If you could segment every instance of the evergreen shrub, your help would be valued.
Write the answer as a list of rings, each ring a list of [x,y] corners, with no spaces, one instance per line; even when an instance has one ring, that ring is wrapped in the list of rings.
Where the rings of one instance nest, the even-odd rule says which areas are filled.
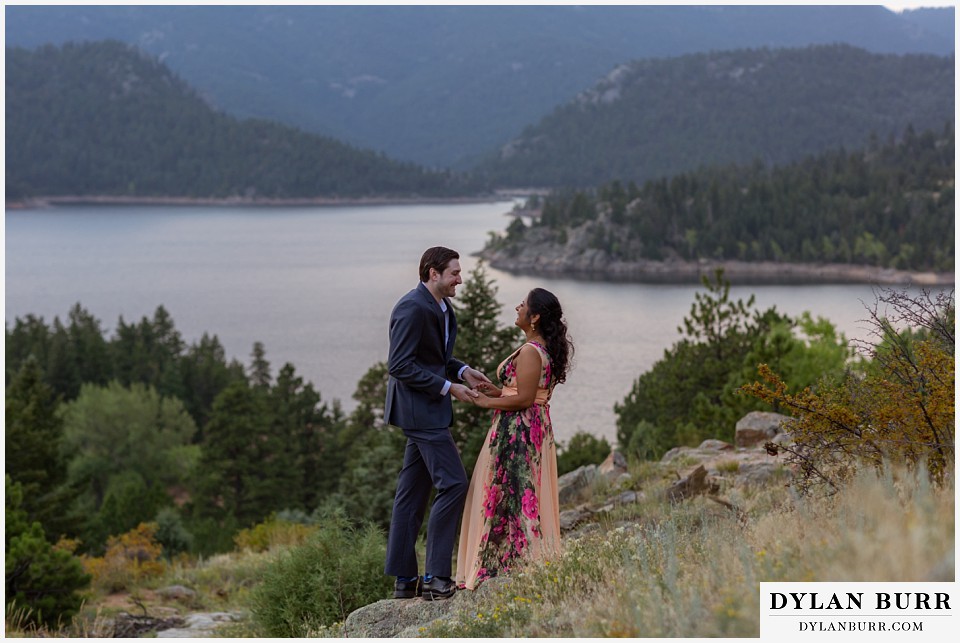
[[[317,531],[306,542],[283,553],[264,570],[261,583],[251,594],[251,615],[268,637],[304,637],[310,632],[343,620],[354,610],[389,596],[394,580],[383,573],[386,543],[383,532],[375,525],[352,527],[342,513],[334,513],[326,518]]]
[[[585,465],[602,463],[612,450],[606,438],[598,438],[586,432],[578,431],[570,439],[566,446],[558,442],[558,455],[557,459],[558,475],[562,475]]]
[[[46,540],[40,522],[29,522],[22,510],[22,487],[5,476],[5,601],[9,615],[15,613],[20,624],[53,627],[69,622],[81,607],[83,598],[80,592],[90,584],[90,576],[85,574],[79,559],[66,549],[52,545]]]

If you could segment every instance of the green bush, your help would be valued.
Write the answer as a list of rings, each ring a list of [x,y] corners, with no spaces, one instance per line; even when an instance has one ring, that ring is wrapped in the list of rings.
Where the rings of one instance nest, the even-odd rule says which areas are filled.
[[[559,451],[557,459],[558,475],[562,475],[585,465],[602,463],[611,451],[610,443],[604,438],[598,439],[589,433],[578,431],[571,438],[566,446],[558,442]]]
[[[51,545],[45,538],[40,522],[29,523],[20,507],[22,495],[21,486],[5,476],[5,600],[7,604],[14,603],[14,610],[26,610],[24,620],[30,624],[52,627],[71,620],[81,606],[83,599],[79,592],[90,584],[90,576],[84,573],[81,561],[69,552]]]
[[[163,547],[164,555],[169,558],[176,554],[190,551],[193,545],[194,537],[185,527],[180,513],[172,507],[163,507],[156,515],[154,521],[157,525],[156,539]]]
[[[264,570],[262,583],[252,592],[251,609],[253,618],[269,637],[303,637],[319,628],[344,620],[351,611],[389,596],[393,579],[384,575],[385,539],[383,532],[375,525],[353,528],[342,513],[334,513],[325,519],[318,530],[305,543],[286,552]]]

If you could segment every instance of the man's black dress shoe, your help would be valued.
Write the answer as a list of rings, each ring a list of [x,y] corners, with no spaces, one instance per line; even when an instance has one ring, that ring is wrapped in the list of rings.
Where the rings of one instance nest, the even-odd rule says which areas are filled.
[[[408,599],[421,596],[422,589],[420,576],[411,581],[396,580],[394,594],[394,598],[399,599]]]
[[[422,595],[424,600],[442,600],[450,598],[456,593],[457,587],[455,582],[450,579],[442,579],[438,577],[434,577],[422,584]]]

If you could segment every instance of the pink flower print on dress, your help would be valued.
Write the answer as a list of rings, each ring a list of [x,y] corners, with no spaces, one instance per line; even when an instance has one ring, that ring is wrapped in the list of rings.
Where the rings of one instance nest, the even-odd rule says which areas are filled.
[[[529,488],[527,488],[524,493],[522,500],[522,506],[524,515],[529,519],[534,520],[538,518],[538,500],[533,490]]]
[[[531,442],[539,453],[541,449],[543,440],[543,425],[539,413],[533,412],[531,419],[531,425],[530,432]]]
[[[493,485],[487,488],[486,497],[484,503],[485,517],[492,518],[494,515],[496,507],[502,498],[502,492],[499,487]]]
[[[518,530],[515,532],[514,543],[514,548],[518,555],[522,554],[522,552],[526,549],[527,545],[527,540],[525,535],[522,530]]]

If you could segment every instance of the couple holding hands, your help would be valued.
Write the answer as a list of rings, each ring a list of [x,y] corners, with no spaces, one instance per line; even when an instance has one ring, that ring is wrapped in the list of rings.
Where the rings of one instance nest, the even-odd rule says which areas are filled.
[[[407,439],[402,468],[399,474],[388,540],[385,574],[397,577],[394,598],[450,599],[458,588],[473,589],[485,579],[507,571],[516,560],[554,556],[560,551],[556,452],[548,404],[555,385],[565,381],[573,351],[559,302],[551,292],[535,287],[517,308],[516,325],[526,334],[526,342],[497,367],[496,382],[452,356],[458,328],[450,300],[462,280],[458,253],[442,246],[426,249],[419,266],[420,284],[399,300],[391,313],[389,329],[388,385],[384,421],[402,429]],[[452,398],[493,410],[492,422],[469,483],[462,461],[449,429],[452,422]],[[432,489],[437,490],[427,527],[425,574],[420,578],[415,546]],[[458,522],[460,527],[456,579],[452,579],[452,555]]]

